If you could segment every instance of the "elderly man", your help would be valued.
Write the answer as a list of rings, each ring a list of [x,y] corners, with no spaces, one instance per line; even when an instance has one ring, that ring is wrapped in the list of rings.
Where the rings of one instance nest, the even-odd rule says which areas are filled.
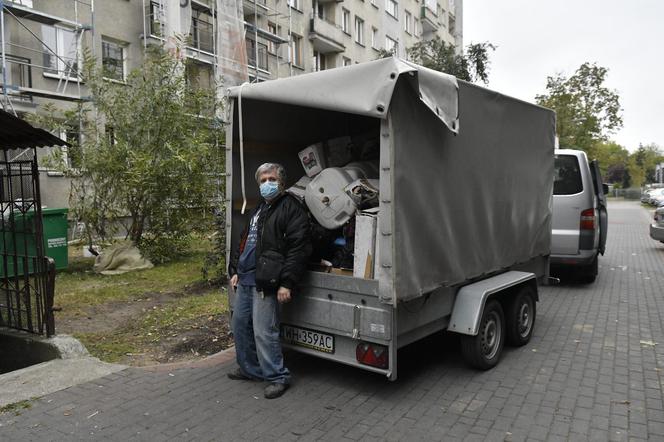
[[[290,300],[298,282],[304,273],[312,249],[310,241],[308,215],[299,200],[284,192],[285,178],[285,168],[279,164],[265,163],[258,168],[255,175],[263,200],[250,215],[249,222],[242,234],[238,248],[229,265],[230,282],[236,293],[232,322],[238,367],[227,376],[235,380],[263,380],[269,382],[263,394],[269,399],[279,397],[289,388],[290,374],[284,363],[279,337],[279,304]]]

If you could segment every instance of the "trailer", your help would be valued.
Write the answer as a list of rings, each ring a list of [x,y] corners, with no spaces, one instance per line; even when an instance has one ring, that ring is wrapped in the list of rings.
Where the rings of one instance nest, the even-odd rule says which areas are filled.
[[[394,57],[360,64],[231,89],[226,143],[227,257],[236,246],[246,218],[242,209],[260,202],[252,174],[262,162],[278,162],[287,167],[289,186],[297,181],[303,168],[297,153],[317,142],[347,137],[375,148],[368,155],[376,164],[379,195],[376,209],[370,214],[354,214],[373,217],[372,255],[364,264],[365,274],[348,271],[309,271],[292,301],[281,308],[282,340],[284,347],[385,375],[391,380],[396,380],[398,349],[443,329],[460,334],[462,353],[471,366],[486,370],[498,364],[504,344],[526,345],[533,334],[539,285],[547,283],[550,251],[555,122],[554,112]],[[322,202],[329,205],[330,199],[320,187]],[[229,289],[231,312],[234,297]]]

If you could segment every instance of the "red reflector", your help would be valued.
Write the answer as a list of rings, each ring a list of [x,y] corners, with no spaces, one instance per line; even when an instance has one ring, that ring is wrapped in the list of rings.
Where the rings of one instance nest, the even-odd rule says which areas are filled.
[[[580,230],[595,230],[595,212],[593,208],[587,209],[581,212],[580,223]]]
[[[381,345],[363,342],[362,342],[356,346],[356,358],[358,362],[362,364],[384,369],[387,369],[389,365],[389,361],[388,356],[389,352],[387,347]]]

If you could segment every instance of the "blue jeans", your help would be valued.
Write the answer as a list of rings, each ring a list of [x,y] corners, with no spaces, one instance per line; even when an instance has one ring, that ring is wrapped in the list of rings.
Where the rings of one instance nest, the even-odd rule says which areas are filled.
[[[290,384],[290,371],[285,367],[279,337],[279,306],[276,294],[261,296],[253,286],[239,285],[236,292],[232,321],[232,328],[235,342],[237,363],[242,371],[250,377],[270,382]]]

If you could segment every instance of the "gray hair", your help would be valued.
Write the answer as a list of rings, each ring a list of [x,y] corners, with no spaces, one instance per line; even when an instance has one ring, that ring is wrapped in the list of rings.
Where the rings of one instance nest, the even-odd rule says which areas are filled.
[[[260,186],[259,178],[261,174],[272,171],[276,171],[277,177],[281,188],[285,187],[286,177],[286,173],[285,168],[281,164],[275,163],[265,163],[260,165],[256,171],[255,176],[256,181]]]

